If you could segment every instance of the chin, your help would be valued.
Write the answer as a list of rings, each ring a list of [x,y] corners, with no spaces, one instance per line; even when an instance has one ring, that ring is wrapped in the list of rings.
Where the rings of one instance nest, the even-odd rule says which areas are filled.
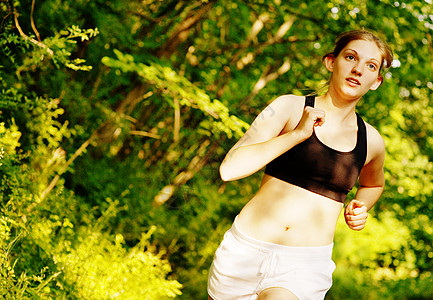
[[[368,91],[364,91],[359,87],[354,87],[356,88],[350,87],[348,88],[343,88],[341,91],[341,95],[349,98],[358,99],[362,97]]]

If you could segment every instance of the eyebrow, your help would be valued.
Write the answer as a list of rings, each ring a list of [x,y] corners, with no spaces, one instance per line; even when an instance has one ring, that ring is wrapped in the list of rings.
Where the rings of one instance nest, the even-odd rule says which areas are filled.
[[[344,51],[350,51],[348,50],[355,52],[355,54],[357,54],[359,56],[358,52],[356,50],[349,48],[348,48]],[[380,61],[373,57],[371,58],[370,59],[370,60],[375,61],[378,63],[380,63]]]

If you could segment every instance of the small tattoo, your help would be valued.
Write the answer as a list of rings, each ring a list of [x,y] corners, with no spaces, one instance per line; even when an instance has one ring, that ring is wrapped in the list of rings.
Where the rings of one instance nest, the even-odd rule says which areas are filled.
[[[290,226],[286,226],[285,229],[285,231],[288,231],[290,228]]]

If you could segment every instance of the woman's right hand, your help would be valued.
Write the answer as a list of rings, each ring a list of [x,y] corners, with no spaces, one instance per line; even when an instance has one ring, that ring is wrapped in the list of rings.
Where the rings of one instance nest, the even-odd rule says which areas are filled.
[[[312,135],[314,127],[323,125],[325,121],[325,111],[324,111],[320,109],[308,106],[304,108],[304,109],[302,117],[298,125],[295,129],[294,131],[298,133],[304,140],[309,138]]]
[[[220,167],[221,178],[225,181],[240,179],[250,175],[261,169],[274,159],[301,142],[311,136],[314,125],[322,125],[324,121],[324,113],[322,110],[309,107],[304,109],[305,97],[290,95],[284,95],[277,98],[262,111],[256,118],[250,127],[244,135],[231,149],[227,154]]]

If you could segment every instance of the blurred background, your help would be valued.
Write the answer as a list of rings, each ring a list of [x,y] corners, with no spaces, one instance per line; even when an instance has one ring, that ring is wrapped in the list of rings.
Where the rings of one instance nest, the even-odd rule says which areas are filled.
[[[340,219],[335,239],[334,257],[337,267],[327,299],[433,299],[433,200],[433,40],[433,0],[406,1],[374,0],[312,0],[308,1],[256,0],[123,1],[119,0],[1,0],[0,5],[0,200],[0,295],[5,299],[207,299],[206,286],[207,276],[214,252],[239,210],[257,190],[262,173],[227,184],[219,178],[218,167],[224,156],[261,110],[279,95],[289,93],[304,95],[321,88],[330,76],[320,61],[322,56],[331,50],[336,36],[346,30],[365,28],[373,30],[390,44],[396,55],[392,67],[384,72],[384,82],[377,91],[366,94],[358,107],[358,112],[381,133],[386,143],[386,186],[383,195],[371,212],[366,228],[360,232],[351,231]]]

